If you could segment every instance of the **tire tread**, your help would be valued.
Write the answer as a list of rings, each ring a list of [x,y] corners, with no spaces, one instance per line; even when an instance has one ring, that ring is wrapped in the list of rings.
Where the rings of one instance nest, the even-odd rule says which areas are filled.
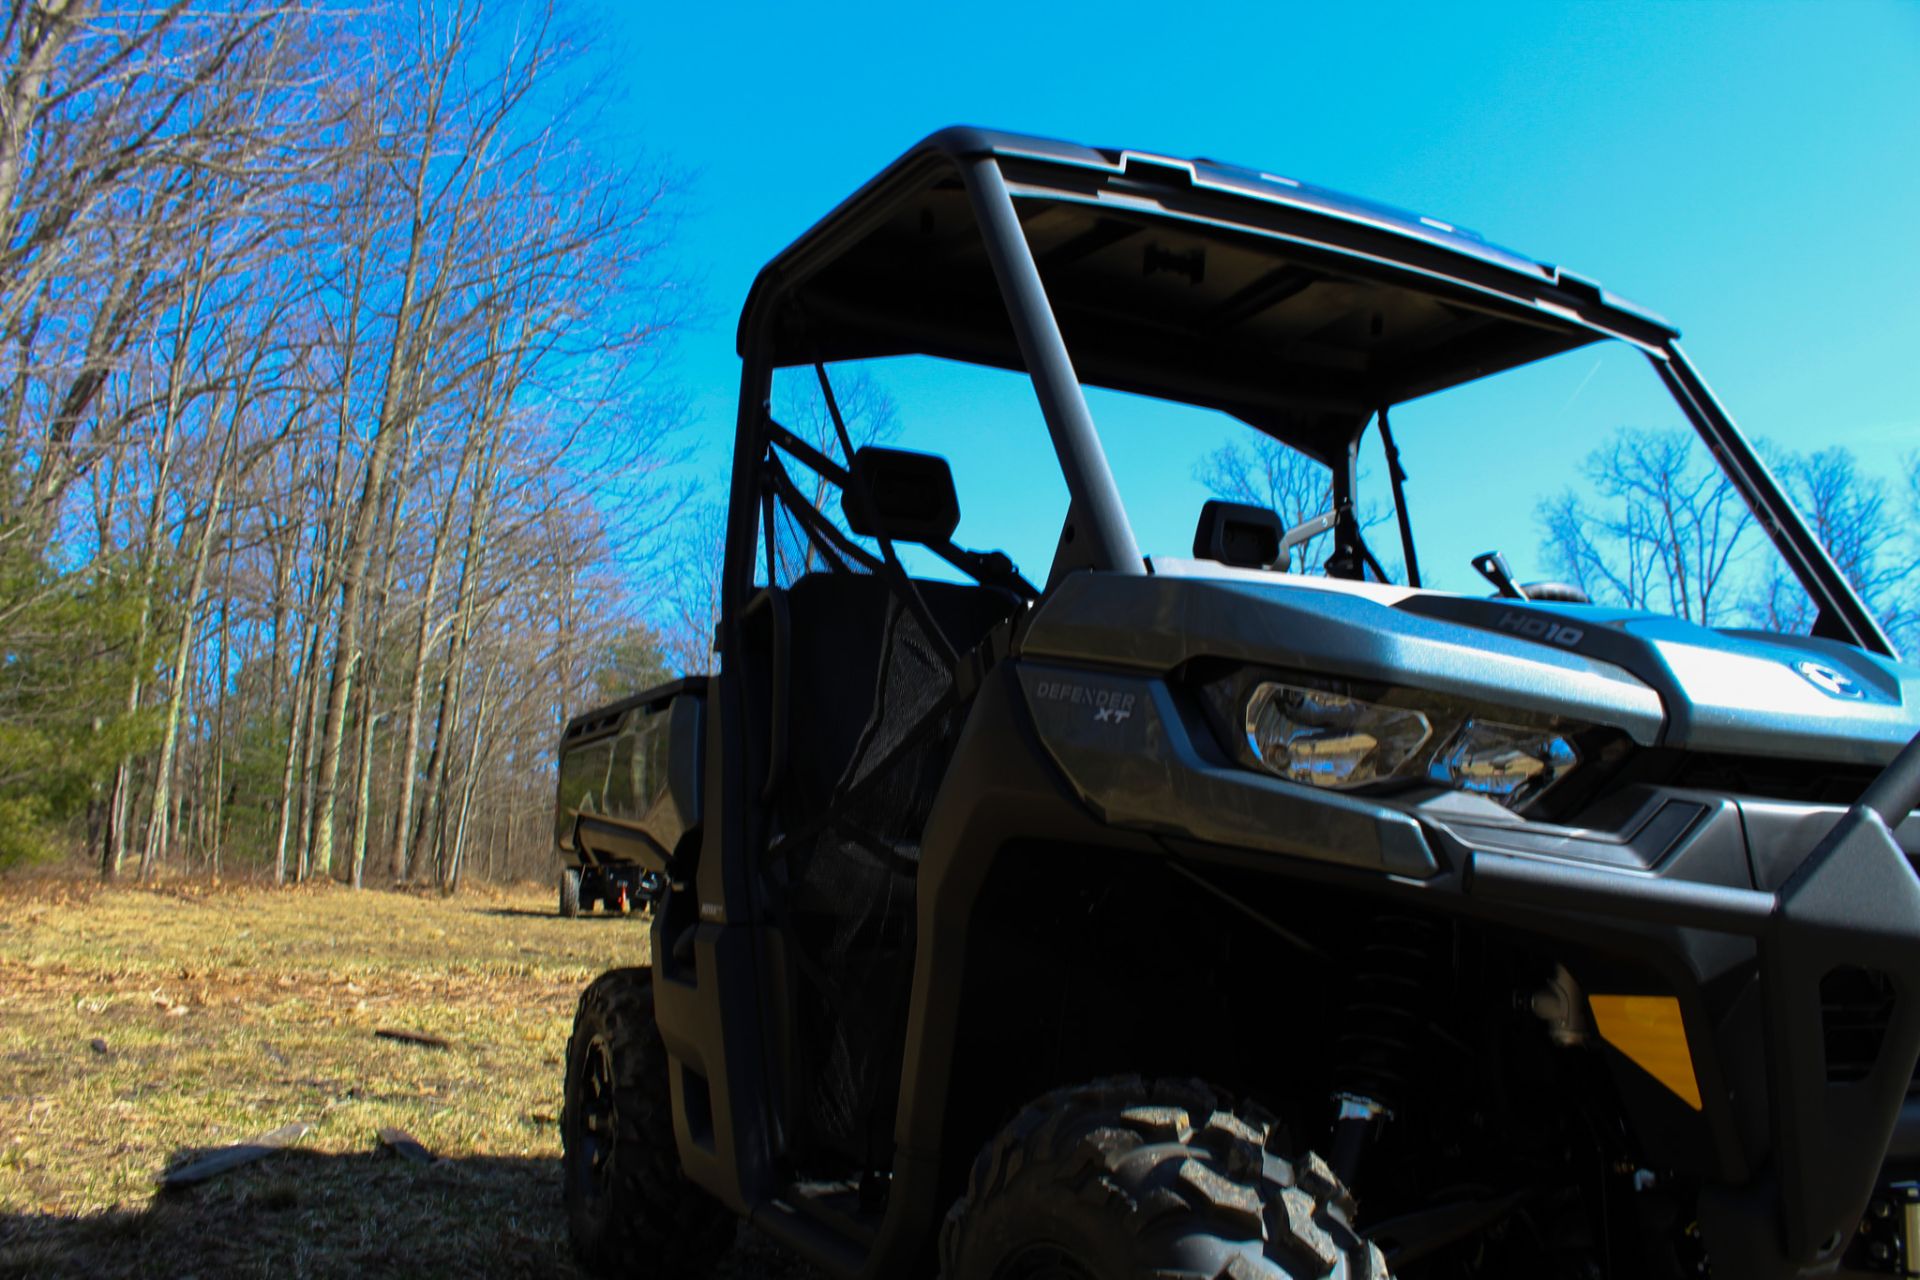
[[[1010,1213],[1023,1196],[1065,1192],[1077,1213],[1092,1214],[1108,1223],[1097,1230],[1135,1239],[1130,1264],[1140,1278],[1190,1276],[1203,1280],[1390,1280],[1381,1251],[1352,1230],[1353,1201],[1317,1154],[1291,1161],[1277,1152],[1277,1124],[1258,1107],[1237,1108],[1229,1098],[1198,1080],[1144,1080],[1129,1075],[1051,1092],[1027,1106],[981,1150],[973,1165],[966,1194],[952,1207],[941,1229],[939,1247],[943,1280],[984,1280],[992,1275],[994,1243],[973,1243],[990,1234],[985,1219]],[[1192,1270],[1193,1242],[1204,1235],[1222,1259]]]
[[[630,967],[601,974],[583,993],[567,1048],[567,1089],[562,1118],[562,1134],[570,1142],[578,1103],[574,1093],[580,1059],[595,1038],[603,1039],[611,1049],[618,1123],[614,1181],[604,1219],[585,1212],[569,1172],[565,1191],[575,1253],[595,1273],[697,1280],[711,1273],[733,1242],[738,1224],[731,1213],[686,1178],[678,1163],[668,1082],[669,1062],[654,1018],[651,970]]]

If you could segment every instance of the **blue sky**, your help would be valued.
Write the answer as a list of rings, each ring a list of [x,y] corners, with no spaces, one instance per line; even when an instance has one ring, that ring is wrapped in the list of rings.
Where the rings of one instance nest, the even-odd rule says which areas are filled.
[[[684,335],[674,368],[692,401],[702,469],[719,489],[737,382],[732,320],[759,265],[924,133],[957,122],[1245,163],[1429,213],[1593,278],[1675,320],[1689,352],[1747,432],[1803,449],[1839,442],[1888,475],[1920,440],[1920,86],[1920,4],[1834,2],[1821,4],[1201,5],[603,5],[603,33],[620,60],[617,147],[645,153],[692,173],[675,253],[704,289],[708,322]],[[1508,511],[1478,541],[1514,546],[1530,538],[1530,512]],[[1412,498],[1472,480],[1471,461],[1416,477]]]

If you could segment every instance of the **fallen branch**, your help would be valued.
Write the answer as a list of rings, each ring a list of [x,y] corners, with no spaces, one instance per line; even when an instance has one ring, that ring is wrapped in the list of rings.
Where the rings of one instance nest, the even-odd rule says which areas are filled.
[[[293,1123],[273,1130],[243,1142],[214,1150],[162,1174],[159,1181],[163,1189],[174,1189],[199,1183],[270,1155],[295,1143],[311,1131],[305,1123]]]
[[[374,1031],[375,1037],[442,1050],[450,1048],[450,1043],[443,1038],[423,1033],[397,1029],[384,1028]]]

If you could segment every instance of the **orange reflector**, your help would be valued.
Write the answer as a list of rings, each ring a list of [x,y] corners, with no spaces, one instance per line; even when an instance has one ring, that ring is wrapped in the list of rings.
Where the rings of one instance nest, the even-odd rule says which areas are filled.
[[[1674,997],[1591,995],[1589,1002],[1600,1036],[1697,1111],[1704,1107],[1692,1064],[1678,1000]]]

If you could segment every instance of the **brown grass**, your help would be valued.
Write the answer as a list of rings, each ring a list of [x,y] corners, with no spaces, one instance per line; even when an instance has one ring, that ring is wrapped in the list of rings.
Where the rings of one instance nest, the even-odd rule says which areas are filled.
[[[0,1276],[578,1275],[568,1256],[557,1169],[562,1056],[578,991],[605,967],[647,963],[646,929],[637,918],[557,919],[546,889],[441,898],[335,888],[279,890],[178,885],[158,890],[104,889],[85,882],[42,880],[0,886]],[[314,1129],[296,1148],[186,1191],[157,1194],[156,1175],[188,1154],[298,1121]],[[423,1167],[384,1154],[374,1134],[385,1125],[406,1129],[440,1159]],[[761,1245],[739,1247],[730,1275],[800,1274]],[[374,1037],[380,1027],[423,1032],[451,1042],[444,1051]]]

